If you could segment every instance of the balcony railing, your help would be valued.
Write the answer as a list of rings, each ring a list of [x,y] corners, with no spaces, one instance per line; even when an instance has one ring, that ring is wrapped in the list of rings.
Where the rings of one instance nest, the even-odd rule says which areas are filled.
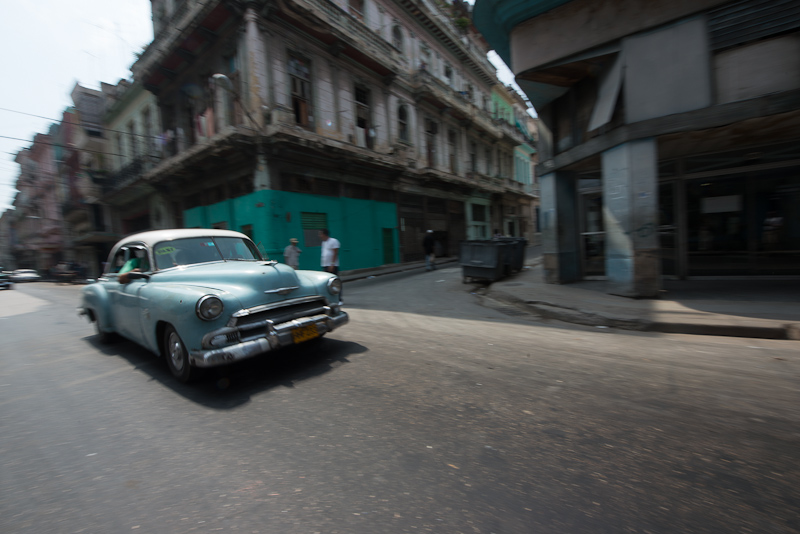
[[[134,182],[147,171],[153,167],[157,158],[147,155],[140,155],[116,172],[109,174],[103,184],[103,192],[106,193],[117,190],[129,184]]]
[[[292,0],[293,3],[307,10],[320,14],[340,36],[348,41],[357,48],[363,50],[363,44],[371,45],[376,48],[379,53],[385,55],[389,61],[391,70],[397,72],[399,63],[399,54],[388,42],[367,27],[358,17],[347,12],[329,0]]]
[[[419,69],[412,76],[412,84],[418,92],[429,92],[436,99],[448,107],[457,110],[458,114],[466,118],[480,128],[499,137],[500,133],[491,118],[490,113],[480,108],[471,102],[468,96],[462,91],[457,91],[433,75],[426,69]]]
[[[205,10],[210,9],[212,3],[208,2],[203,3],[196,0],[183,0],[176,8],[170,16],[164,20],[161,27],[150,44],[131,68],[135,78],[159,54],[163,54],[171,49],[172,45],[171,41],[181,33],[189,24],[193,19]]]

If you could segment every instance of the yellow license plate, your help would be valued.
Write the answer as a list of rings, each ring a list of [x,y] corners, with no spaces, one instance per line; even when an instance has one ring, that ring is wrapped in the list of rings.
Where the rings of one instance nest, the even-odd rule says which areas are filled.
[[[316,324],[312,324],[306,326],[300,327],[292,330],[292,335],[294,343],[299,343],[313,339],[319,336]]]

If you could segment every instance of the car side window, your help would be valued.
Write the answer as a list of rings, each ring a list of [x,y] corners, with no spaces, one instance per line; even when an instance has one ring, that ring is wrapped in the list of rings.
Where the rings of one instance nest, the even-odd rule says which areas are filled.
[[[125,264],[128,258],[128,247],[121,247],[116,253],[112,259],[110,264],[108,268],[108,273],[119,273]]]
[[[127,260],[119,271],[120,274],[132,271],[136,269],[142,272],[146,272],[150,270],[150,267],[146,249],[140,246],[128,248],[128,258]]]

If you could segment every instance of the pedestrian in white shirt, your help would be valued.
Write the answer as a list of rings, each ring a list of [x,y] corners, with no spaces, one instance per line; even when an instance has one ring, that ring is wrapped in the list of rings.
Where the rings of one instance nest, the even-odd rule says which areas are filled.
[[[323,229],[319,231],[319,236],[322,242],[321,247],[321,265],[324,271],[329,272],[337,275],[339,271],[339,255],[340,243],[337,239],[330,237],[329,229]]]
[[[321,265],[324,271],[337,275],[339,271],[339,257],[340,243],[337,239],[330,237],[330,233],[328,229],[323,229],[319,231],[319,236],[321,240]],[[343,290],[339,295],[340,304],[343,304]]]

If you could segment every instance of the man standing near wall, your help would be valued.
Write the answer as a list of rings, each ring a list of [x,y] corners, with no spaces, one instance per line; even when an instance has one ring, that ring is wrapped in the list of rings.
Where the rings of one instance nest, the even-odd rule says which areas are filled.
[[[329,272],[337,275],[339,271],[339,255],[340,243],[337,239],[330,237],[329,229],[323,229],[319,231],[319,236],[322,242],[321,247],[321,265],[324,271]]]
[[[321,265],[324,271],[338,275],[339,269],[339,255],[340,243],[337,239],[330,237],[329,229],[323,229],[319,231],[319,236],[321,240]],[[343,304],[343,291],[339,293],[340,300],[340,304]]]

